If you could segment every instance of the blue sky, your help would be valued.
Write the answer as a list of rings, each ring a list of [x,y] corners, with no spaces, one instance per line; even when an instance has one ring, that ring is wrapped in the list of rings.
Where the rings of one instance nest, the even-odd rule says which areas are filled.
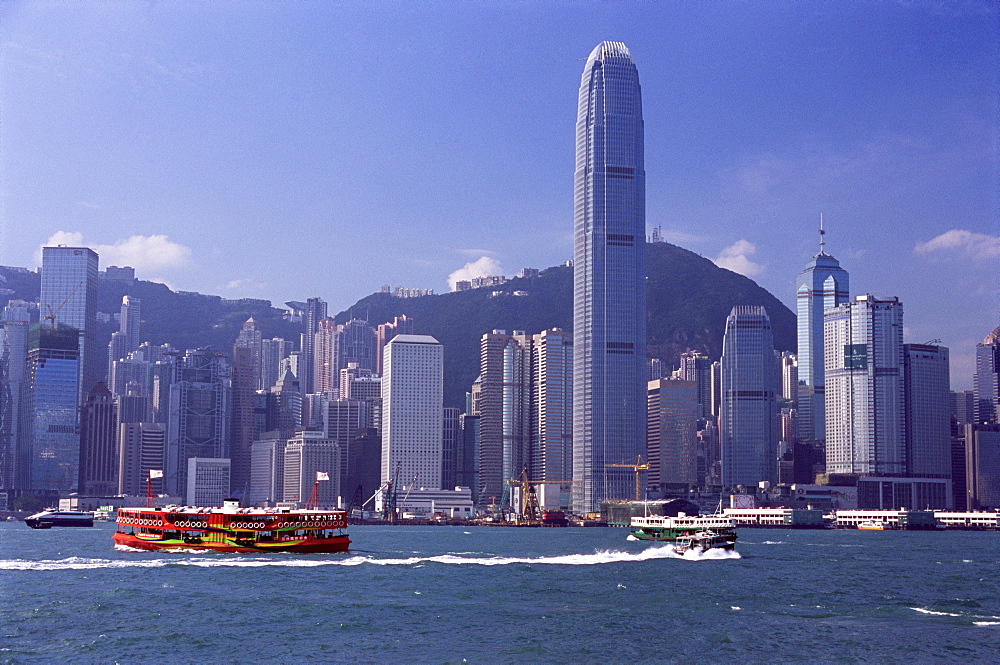
[[[795,276],[818,249],[816,227],[823,212],[830,251],[851,274],[851,292],[899,296],[904,304],[907,342],[941,339],[953,352],[953,389],[970,388],[974,345],[1000,322],[1000,184],[998,180],[999,10],[993,2],[845,2],[4,2],[0,11],[0,265],[36,266],[39,246],[47,242],[81,242],[99,249],[103,264],[134,265],[139,276],[185,290],[276,301],[322,296],[338,311],[384,284],[447,290],[449,276],[555,265],[571,257],[575,100],[585,57],[603,39],[625,41],[640,68],[646,131],[647,221],[669,240],[746,274],[793,307]]]

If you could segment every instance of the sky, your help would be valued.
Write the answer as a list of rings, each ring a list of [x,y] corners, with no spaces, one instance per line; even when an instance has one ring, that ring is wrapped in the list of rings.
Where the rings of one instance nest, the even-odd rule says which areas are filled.
[[[163,282],[178,290],[285,301],[320,296],[337,312],[385,284],[446,292],[455,279],[557,265],[572,257],[574,138],[578,88],[586,57],[603,40],[624,41],[637,64],[643,96],[648,229],[757,282],[794,309],[794,279],[819,248],[817,230],[823,214],[828,251],[850,272],[851,293],[899,297],[904,306],[905,342],[940,340],[951,349],[953,390],[971,389],[975,345],[1000,323],[1000,112],[1000,6],[990,1],[629,1],[197,2],[25,1],[0,2],[0,265],[36,267],[44,244],[85,244],[99,251],[102,265],[132,265],[139,278]]]

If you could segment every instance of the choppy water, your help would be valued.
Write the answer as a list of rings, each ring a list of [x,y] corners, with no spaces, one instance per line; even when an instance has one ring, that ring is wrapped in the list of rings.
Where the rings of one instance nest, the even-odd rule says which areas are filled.
[[[114,526],[34,531],[19,523],[2,523],[0,535],[0,663],[311,662],[551,662],[555,663],[690,662],[1000,662],[1000,533],[741,530],[737,554],[680,558],[661,545],[625,541],[625,529],[529,529],[438,527],[351,527],[354,551],[338,555],[155,553],[114,550],[110,538]]]

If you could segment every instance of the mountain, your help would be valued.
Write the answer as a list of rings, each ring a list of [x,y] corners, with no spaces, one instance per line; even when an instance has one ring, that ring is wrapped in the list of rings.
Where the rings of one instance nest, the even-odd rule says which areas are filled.
[[[448,406],[464,407],[464,396],[479,373],[480,336],[495,329],[536,333],[548,328],[572,329],[572,267],[562,266],[546,269],[536,278],[515,278],[498,287],[405,299],[380,292],[366,297],[335,316],[339,324],[355,316],[377,325],[404,314],[414,319],[416,333],[434,335],[445,347],[445,401]],[[772,320],[776,349],[794,351],[796,347],[796,316],[776,298],[748,278],[718,267],[707,259],[675,245],[660,242],[647,245],[647,268],[648,354],[676,367],[678,355],[690,347],[716,359],[720,356],[725,320],[734,305],[763,305]],[[225,300],[220,297],[187,292],[174,292],[162,284],[137,280],[132,283],[101,278],[98,291],[98,312],[118,313],[123,294],[141,299],[143,339],[157,344],[168,343],[179,349],[209,346],[228,353],[244,321],[252,315],[266,338],[276,336],[297,341],[302,326],[282,320],[281,311],[262,300]],[[0,267],[0,293],[6,298],[38,300],[39,273]],[[104,348],[118,325],[113,319],[97,326],[99,348]]]
[[[376,324],[404,314],[413,318],[416,333],[434,335],[445,347],[445,401],[448,406],[464,407],[464,395],[479,373],[479,342],[482,335],[495,329],[536,333],[548,328],[572,329],[572,267],[560,266],[543,270],[537,278],[515,278],[502,285],[446,294],[403,299],[384,293],[371,294],[335,317],[340,324],[354,316]],[[672,244],[660,242],[647,244],[647,354],[674,366],[678,365],[678,355],[688,349],[700,350],[713,359],[720,357],[726,317],[735,305],[763,305],[770,316],[777,350],[795,351],[796,345],[796,316],[775,297],[748,278],[719,267],[700,255]]]

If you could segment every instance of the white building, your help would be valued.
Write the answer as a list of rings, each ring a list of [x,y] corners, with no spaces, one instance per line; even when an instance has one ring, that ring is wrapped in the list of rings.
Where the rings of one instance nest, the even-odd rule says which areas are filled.
[[[284,458],[287,441],[278,431],[265,434],[251,445],[250,478],[250,486],[246,502],[251,506],[273,506],[283,500],[284,476]]]
[[[403,334],[395,336],[385,347],[382,387],[383,414],[382,419],[382,459],[381,482],[386,482],[395,477],[397,468],[399,481],[402,485],[441,489],[443,439],[443,346],[432,336]]]
[[[860,295],[852,302],[845,303],[825,311],[824,330],[826,444],[826,469],[828,473],[901,476],[906,473],[905,435],[904,431],[903,310],[897,297],[882,299],[869,295]]]
[[[207,458],[191,457],[186,460],[187,464],[187,471],[186,504],[192,506],[215,507],[222,506],[223,501],[229,497],[231,462],[229,458]]]
[[[340,447],[321,431],[303,430],[294,437],[289,439],[285,447],[283,477],[283,502],[297,504],[301,507],[308,502],[315,485],[317,489],[317,508],[336,508],[340,491]],[[317,473],[325,473],[329,479],[317,482]]]

